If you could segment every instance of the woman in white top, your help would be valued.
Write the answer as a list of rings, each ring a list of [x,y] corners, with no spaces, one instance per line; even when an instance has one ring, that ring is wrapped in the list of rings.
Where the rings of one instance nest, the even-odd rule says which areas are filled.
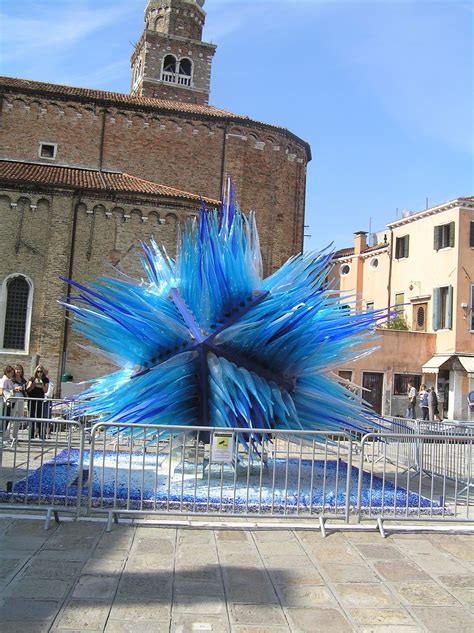
[[[14,368],[8,364],[4,369],[3,375],[0,381],[0,411],[3,416],[11,416],[12,407],[10,398],[14,395],[14,385],[12,381],[14,373]],[[8,422],[3,420],[0,426],[2,433],[2,440],[4,444],[8,444],[9,435]]]

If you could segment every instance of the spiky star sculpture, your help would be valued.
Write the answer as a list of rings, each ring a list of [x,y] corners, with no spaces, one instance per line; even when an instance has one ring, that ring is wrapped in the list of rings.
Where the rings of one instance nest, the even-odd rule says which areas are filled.
[[[326,280],[331,264],[331,252],[293,257],[270,277],[263,279],[259,241],[254,214],[240,213],[232,188],[220,211],[202,209],[197,219],[188,220],[179,235],[176,260],[171,259],[154,241],[144,246],[141,258],[146,280],[134,281],[127,277],[97,279],[88,287],[69,281],[80,293],[64,306],[75,314],[74,329],[92,342],[104,356],[115,361],[122,369],[95,380],[76,403],[81,411],[109,422],[226,427],[261,430],[281,429],[326,430],[351,429],[362,432],[366,430],[370,413],[363,401],[341,384],[330,370],[360,356],[359,347],[373,338],[373,325],[386,317],[380,312],[352,314],[341,308],[338,296],[328,288]]]

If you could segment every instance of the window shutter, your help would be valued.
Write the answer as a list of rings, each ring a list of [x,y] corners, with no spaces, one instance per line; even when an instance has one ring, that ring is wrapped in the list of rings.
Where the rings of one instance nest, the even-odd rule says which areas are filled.
[[[470,247],[474,248],[474,222],[470,222]]]
[[[472,285],[471,288],[471,331],[474,331],[474,285]],[[472,226],[474,223],[471,223],[471,228]]]
[[[448,290],[446,304],[446,316],[445,320],[446,326],[448,329],[452,329],[452,318],[453,296],[453,287],[449,285]]]
[[[409,237],[407,234],[404,239],[404,257],[408,257],[409,255]]]
[[[455,235],[455,222],[451,222],[449,225],[449,245],[450,247],[454,247]]]
[[[438,251],[440,247],[440,232],[441,226],[435,226],[434,229],[434,250]]]
[[[440,328],[440,315],[439,311],[440,305],[440,288],[434,288],[433,291],[433,330],[436,331]]]

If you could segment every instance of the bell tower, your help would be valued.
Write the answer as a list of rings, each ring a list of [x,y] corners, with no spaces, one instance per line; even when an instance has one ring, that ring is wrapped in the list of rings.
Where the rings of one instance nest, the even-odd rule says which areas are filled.
[[[216,46],[202,41],[202,33],[206,14],[203,8],[204,0],[148,0],[145,12],[145,29],[131,57],[131,66],[132,72],[131,95],[144,96],[207,105],[209,99],[211,67]]]

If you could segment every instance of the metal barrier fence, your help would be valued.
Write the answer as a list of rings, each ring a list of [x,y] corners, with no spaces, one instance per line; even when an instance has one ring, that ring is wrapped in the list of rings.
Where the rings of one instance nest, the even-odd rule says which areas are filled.
[[[8,508],[33,510],[46,507],[50,509],[48,513],[48,522],[52,512],[62,511],[73,512],[78,515],[81,507],[82,471],[84,440],[84,425],[79,422],[58,418],[29,418],[13,416],[5,416],[0,419],[2,442],[0,442],[0,508]]]
[[[168,427],[152,425],[124,425],[118,430],[114,424],[96,424],[92,430],[88,469],[88,513],[108,511],[117,515],[124,513],[206,515],[283,517],[287,516],[310,517],[323,515],[349,520],[351,486],[352,440],[346,433],[279,431],[268,434],[238,429],[197,429],[193,427]],[[249,454],[247,448],[250,444],[255,449]]]
[[[361,439],[357,507],[358,522],[367,517],[377,516],[384,520],[391,519],[401,520],[412,519],[439,519],[451,521],[471,521],[474,502],[474,468],[473,453],[474,435],[454,435],[438,433],[413,434],[383,432],[368,434]],[[379,484],[376,490],[372,483],[377,477]],[[410,439],[413,446],[407,451],[406,446]]]
[[[397,464],[402,464],[416,472],[421,471],[428,475],[436,475],[453,479],[462,479],[472,466],[472,444],[468,439],[474,437],[474,423],[455,421],[436,422],[401,418],[385,418],[382,423],[384,430],[390,433],[390,437],[385,438],[382,452],[378,459],[396,460]],[[460,438],[456,445],[447,446],[442,439],[456,437]],[[416,440],[413,435],[430,435],[430,442],[421,442]]]
[[[347,433],[325,432],[273,431],[269,434],[239,429],[203,429],[149,425],[123,425],[97,423],[91,427],[89,420],[69,420],[70,409],[60,402],[50,418],[38,419],[15,416],[0,416],[0,512],[10,508],[48,510],[47,522],[58,511],[73,512],[76,516],[107,515],[109,523],[121,515],[154,515],[274,518],[289,520],[318,518],[324,533],[324,521],[334,519],[340,524],[359,522],[376,517],[381,529],[383,520],[472,521],[474,456],[472,428],[436,430],[419,433],[412,421],[395,422],[392,427],[355,439]],[[250,443],[253,448],[250,458],[247,447]]]

